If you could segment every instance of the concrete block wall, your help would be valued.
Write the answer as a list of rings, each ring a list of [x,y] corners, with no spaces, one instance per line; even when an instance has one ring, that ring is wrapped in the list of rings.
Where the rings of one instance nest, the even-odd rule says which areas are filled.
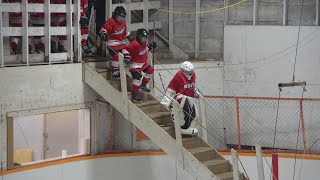
[[[240,4],[236,6],[229,8],[228,19],[228,24],[239,25],[251,25],[253,21],[253,2],[251,1],[247,1],[245,2]],[[239,2],[238,0],[229,0],[229,5],[232,4]]]
[[[220,60],[223,56],[223,42],[224,20],[224,16],[225,12],[222,10],[223,11],[218,11],[210,13],[205,13],[200,15],[200,46],[199,59],[209,59],[209,60],[213,59]],[[202,0],[201,3],[200,7],[201,11],[207,11],[219,8],[224,6],[224,2],[222,0],[216,1],[206,0]]]
[[[308,26],[315,25],[316,7],[316,0],[304,0],[303,10],[302,15],[302,19],[301,24],[305,26]],[[302,4],[302,0],[289,0],[288,3],[288,25],[292,25],[295,26],[299,25],[300,11],[301,13]]]
[[[199,60],[222,60],[223,56],[224,46],[223,35],[225,19],[225,11],[223,10],[206,13],[200,15],[200,41]],[[194,59],[195,49],[195,34],[196,18],[195,14],[174,14],[174,25],[173,43],[189,55],[190,59]],[[283,0],[257,0],[257,25],[283,25]],[[253,25],[253,2],[251,0],[229,8],[227,24],[230,25]],[[302,6],[302,0],[287,0],[287,26],[298,26],[300,21],[300,14]],[[301,25],[308,26],[315,25],[316,11],[316,0],[305,0],[303,7],[302,18]],[[168,20],[169,14],[168,12],[158,11],[149,12],[149,20],[152,21],[152,19],[161,20],[162,24],[162,29],[158,31],[168,39],[169,33],[169,24]],[[183,1],[173,1],[173,10],[175,11],[196,12],[196,0],[185,0]],[[200,11],[213,10],[224,6],[224,0],[213,1],[207,0],[201,0]],[[161,0],[161,8],[167,10],[168,8],[168,0]],[[239,2],[239,0],[229,0],[229,5],[234,4]],[[167,51],[163,44],[160,44],[160,51]]]

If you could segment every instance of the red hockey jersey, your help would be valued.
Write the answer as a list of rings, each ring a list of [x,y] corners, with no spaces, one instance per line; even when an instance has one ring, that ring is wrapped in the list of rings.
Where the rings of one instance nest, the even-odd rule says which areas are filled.
[[[81,16],[85,15],[88,10],[88,0],[81,0],[80,5]]]
[[[132,59],[131,62],[131,70],[136,70],[140,71],[145,69],[148,65],[147,63],[148,59],[149,47],[148,49],[147,45],[144,45],[135,40],[134,40],[126,48],[130,55]]]
[[[187,79],[183,73],[184,72],[178,71],[170,82],[168,86],[168,89],[171,89],[175,91],[177,96],[176,99],[179,103],[180,102],[183,96],[181,95],[185,95],[190,97],[194,97],[195,89],[195,83],[196,77],[194,73],[189,81],[188,79]]]
[[[107,40],[108,47],[114,50],[119,50],[124,49],[126,48],[126,44],[125,39],[130,33],[127,31],[127,27],[125,22],[123,23],[117,23],[113,18],[109,18],[101,28],[100,31],[100,33],[107,33],[108,37],[108,42]]]

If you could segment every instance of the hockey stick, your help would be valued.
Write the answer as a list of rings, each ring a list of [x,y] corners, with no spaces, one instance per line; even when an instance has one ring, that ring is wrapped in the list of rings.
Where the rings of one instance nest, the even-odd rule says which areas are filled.
[[[158,73],[160,80],[161,81],[164,92],[166,91],[162,78],[162,77],[159,71],[158,72]],[[153,48],[152,50],[153,60],[152,58],[152,63],[153,67],[155,67],[154,63],[155,59],[155,54],[154,49],[156,48]],[[155,42],[155,33],[156,35],[155,31],[156,33],[155,28],[155,22],[154,20],[153,27],[153,42]],[[155,86],[154,79],[153,77],[153,86]]]

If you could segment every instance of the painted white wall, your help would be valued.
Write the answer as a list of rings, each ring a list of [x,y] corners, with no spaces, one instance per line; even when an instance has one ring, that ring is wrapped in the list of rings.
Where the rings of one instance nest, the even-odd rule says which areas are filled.
[[[184,172],[181,168],[177,168],[174,160],[168,156],[165,155],[161,156],[135,156],[119,157],[95,159],[75,162],[68,163],[57,165],[10,174],[2,176],[3,180],[26,180],[24,179],[41,180],[45,179],[52,180],[71,180],[75,179],[80,180],[103,180],[107,179],[114,180],[123,180],[127,179],[134,180],[150,179],[155,180],[176,180],[180,179],[189,180],[194,180],[191,176]]]
[[[158,180],[177,180],[181,179],[188,180],[194,180],[190,175],[185,172],[179,167],[176,166],[176,162],[170,157],[166,155],[158,155],[156,156],[135,156],[117,157],[94,159],[74,162],[51,166],[9,174],[0,177],[4,180],[23,180],[27,179],[38,180],[46,179],[53,180],[69,180],[73,179],[82,180],[101,180],[105,179],[120,180],[128,179],[133,180],[149,179]],[[320,175],[318,168],[320,165],[320,160],[307,160],[297,159],[295,180],[300,174],[300,179],[313,180],[318,180]],[[293,175],[294,158],[279,158],[279,179],[292,179]],[[253,180],[258,180],[256,160],[255,156],[240,156],[241,161],[244,165],[250,179]],[[270,179],[270,169],[267,164],[266,161],[271,165],[271,158],[263,159],[265,179]],[[230,156],[223,156],[227,159],[230,160]]]
[[[225,82],[224,87],[225,91],[225,95],[251,96],[278,97],[278,83],[283,82],[290,82],[292,81],[296,44],[298,36],[298,26],[226,26],[224,31],[224,52],[225,74]],[[319,84],[317,85],[308,85],[304,97],[320,97],[319,85],[320,83],[320,52],[319,50],[320,36],[319,26],[301,26],[299,46],[296,64],[296,81],[305,81],[309,84]],[[284,88],[281,97],[301,97],[302,92],[301,88],[296,87],[294,88]],[[231,87],[229,88],[226,83]]]
[[[43,160],[43,115],[35,115],[37,116],[32,116],[20,117],[14,118],[14,152],[18,149],[32,149],[33,153],[33,161]]]

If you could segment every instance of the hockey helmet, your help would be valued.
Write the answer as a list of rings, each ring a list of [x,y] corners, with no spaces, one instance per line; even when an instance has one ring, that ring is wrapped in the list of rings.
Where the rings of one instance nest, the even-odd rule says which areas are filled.
[[[141,44],[142,42],[142,38],[146,38],[147,39],[149,35],[148,31],[144,29],[138,29],[136,33],[137,39]]]
[[[113,13],[115,17],[119,16],[124,17],[126,17],[126,13],[127,15],[125,8],[122,6],[117,6],[114,11],[114,13]]]
[[[186,77],[189,81],[190,80],[194,72],[194,66],[191,62],[187,61],[186,61],[184,62],[183,62],[180,68],[180,69]]]

